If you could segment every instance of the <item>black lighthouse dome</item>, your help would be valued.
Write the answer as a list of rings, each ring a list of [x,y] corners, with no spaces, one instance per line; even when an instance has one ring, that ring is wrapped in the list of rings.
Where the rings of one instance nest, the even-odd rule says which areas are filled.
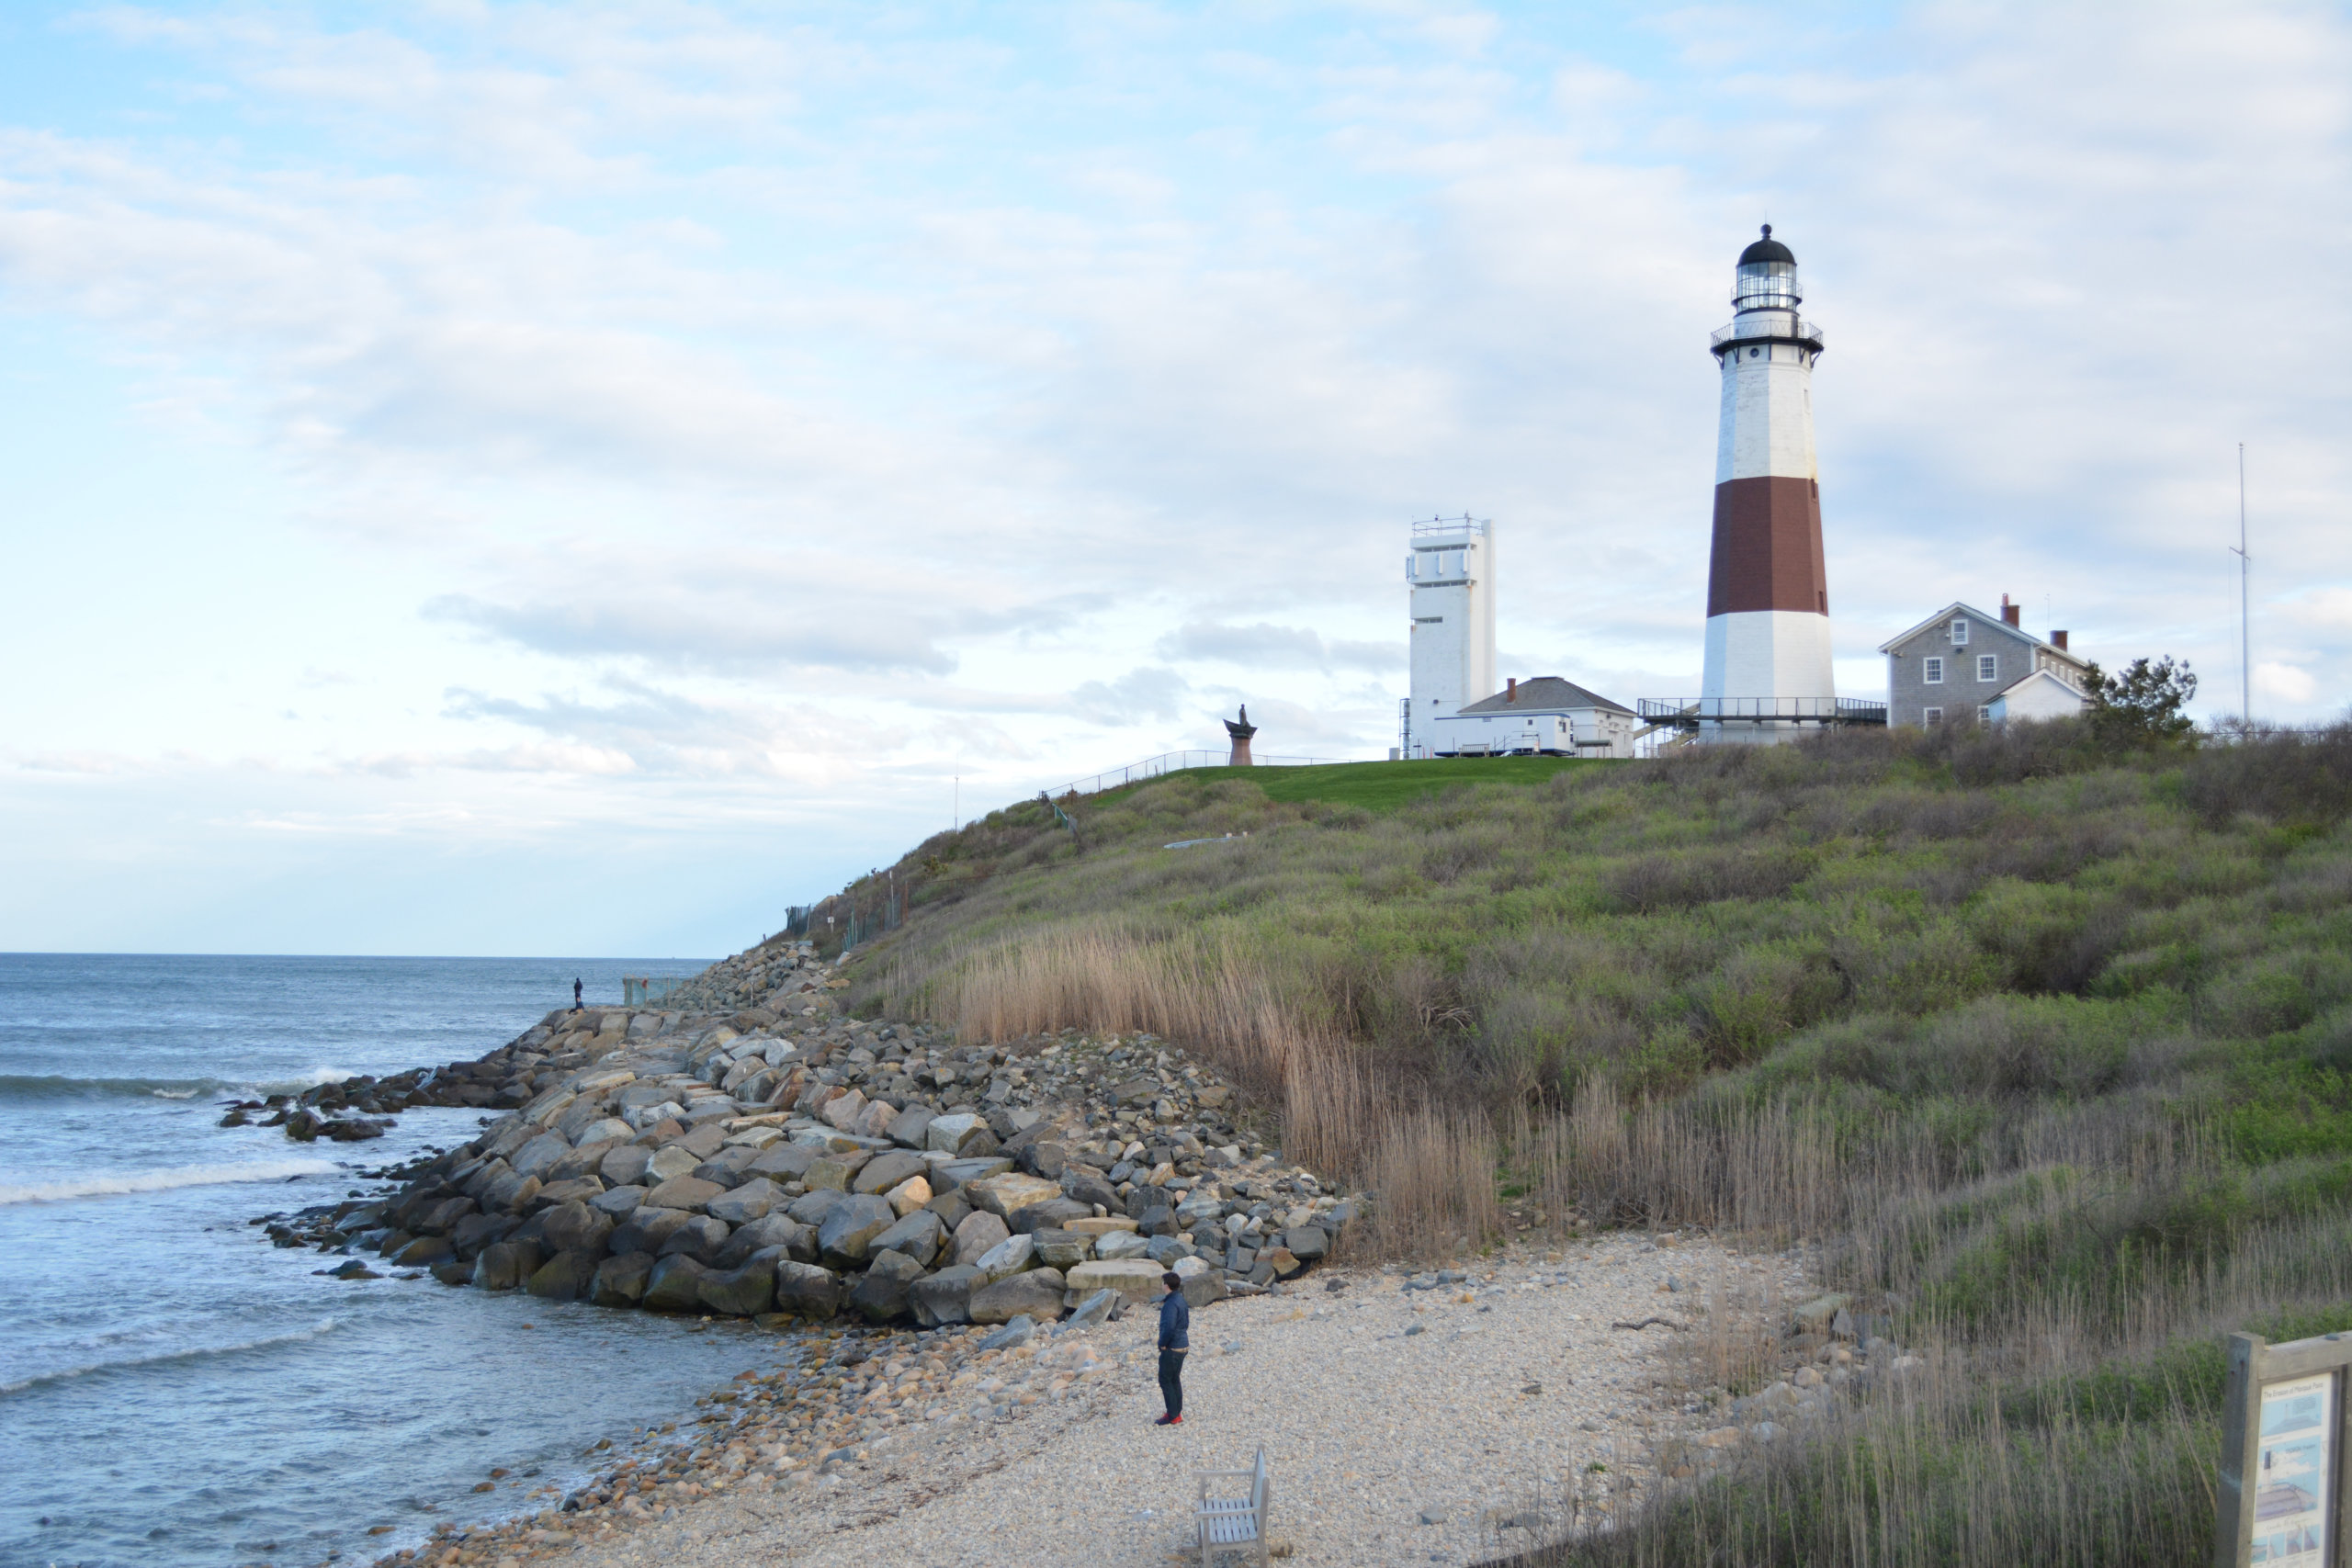
[[[1761,237],[1747,246],[1739,255],[1733,300],[1736,310],[1794,310],[1801,302],[1795,257],[1786,245],[1772,238],[1771,225],[1762,225]]]

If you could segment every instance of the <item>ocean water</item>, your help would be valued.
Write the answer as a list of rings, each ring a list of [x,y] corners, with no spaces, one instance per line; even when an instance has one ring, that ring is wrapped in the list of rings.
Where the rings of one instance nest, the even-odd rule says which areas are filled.
[[[474,1056],[516,1035],[585,979],[590,1003],[618,1001],[621,974],[693,974],[699,961],[0,955],[0,1564],[285,1564],[360,1561],[419,1540],[440,1519],[466,1521],[545,1506],[526,1495],[584,1475],[588,1445],[668,1418],[749,1364],[772,1342],[740,1325],[687,1322],[401,1280],[335,1281],[312,1271],[343,1260],[272,1246],[247,1219],[377,1189],[356,1173],[473,1136],[481,1111],[412,1111],[382,1141],[297,1145],[275,1129],[218,1127],[222,1099]],[[470,1490],[495,1465],[516,1472],[487,1495]]]

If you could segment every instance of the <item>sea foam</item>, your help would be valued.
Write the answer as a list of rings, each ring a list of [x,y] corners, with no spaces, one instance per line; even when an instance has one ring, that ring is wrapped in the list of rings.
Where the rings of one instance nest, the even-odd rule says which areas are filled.
[[[336,1168],[333,1162],[314,1157],[249,1164],[200,1166],[141,1172],[108,1174],[43,1183],[0,1185],[0,1204],[54,1201],[84,1198],[162,1191],[188,1187],[270,1180],[333,1172]]]

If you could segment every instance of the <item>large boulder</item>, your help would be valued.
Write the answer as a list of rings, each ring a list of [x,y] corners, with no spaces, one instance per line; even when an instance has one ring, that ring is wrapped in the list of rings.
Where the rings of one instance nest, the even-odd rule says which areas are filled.
[[[456,1258],[469,1262],[477,1258],[483,1249],[512,1233],[520,1223],[513,1216],[473,1213],[458,1220],[448,1235]]]
[[[922,1327],[931,1328],[969,1322],[969,1302],[974,1290],[988,1283],[978,1269],[971,1265],[956,1265],[915,1280],[909,1290],[910,1303],[918,1322]]]
[[[952,1190],[941,1191],[934,1187],[933,1197],[922,1206],[940,1216],[951,1234],[955,1233],[965,1220],[973,1211],[971,1206],[960,1192]]]
[[[828,1156],[814,1162],[808,1168],[801,1179],[810,1192],[831,1190],[847,1191],[859,1165]]]
[[[869,1243],[868,1253],[878,1264],[881,1255],[889,1251],[911,1257],[923,1269],[934,1262],[946,1240],[945,1229],[937,1216],[919,1208],[896,1221]]]
[[[930,1107],[916,1103],[908,1106],[892,1120],[886,1134],[894,1142],[907,1148],[920,1150],[927,1147],[927,1130],[936,1114]]]
[[[840,1274],[816,1265],[796,1262],[778,1262],[775,1274],[775,1306],[778,1311],[789,1311],[812,1319],[830,1318],[838,1309],[842,1296],[842,1281]]]
[[[600,1165],[598,1174],[614,1188],[643,1185],[653,1152],[639,1145],[623,1145],[608,1153]]]
[[[1130,1259],[1148,1257],[1151,1240],[1134,1231],[1112,1231],[1099,1235],[1095,1242],[1095,1258],[1104,1260]]]
[[[830,1212],[819,1226],[818,1239],[820,1255],[830,1266],[844,1268],[865,1261],[872,1241],[897,1222],[897,1216],[887,1201],[874,1194],[853,1194],[845,1198]]]
[[[1071,1221],[1093,1217],[1091,1206],[1079,1203],[1066,1198],[1055,1197],[1045,1201],[1030,1204],[1015,1211],[1008,1216],[1008,1225],[1014,1233],[1067,1227]]]
[[[965,1184],[963,1190],[974,1206],[1007,1219],[1022,1209],[1061,1197],[1058,1183],[1012,1171],[1008,1171]]]
[[[876,1254],[862,1280],[851,1292],[850,1303],[870,1322],[884,1322],[905,1314],[909,1308],[910,1287],[923,1275],[922,1264],[903,1251],[891,1251]]]
[[[1010,1237],[1011,1232],[1002,1217],[975,1209],[955,1229],[955,1261],[960,1264],[976,1262],[985,1254],[1001,1245]]]
[[[624,1220],[640,1205],[646,1195],[646,1189],[637,1186],[624,1186],[607,1190],[588,1201],[591,1207],[619,1221]]]
[[[815,1262],[818,1257],[814,1229],[793,1221],[784,1213],[773,1213],[733,1232],[716,1260],[723,1267],[736,1267],[757,1252],[774,1248],[781,1249],[781,1255],[800,1262]]]
[[[765,1178],[756,1178],[708,1201],[704,1205],[706,1213],[732,1225],[741,1225],[762,1218],[787,1201],[782,1190]]]
[[[1067,1166],[1068,1156],[1067,1147],[1057,1140],[1039,1138],[1023,1144],[1015,1156],[1018,1168],[1028,1173],[1050,1179],[1061,1179]]]
[[[515,1175],[546,1177],[557,1164],[571,1154],[573,1145],[556,1133],[546,1133],[532,1139],[509,1157],[509,1165]]]
[[[1102,1289],[1113,1289],[1136,1303],[1155,1303],[1163,1292],[1162,1277],[1168,1271],[1162,1265],[1142,1258],[1098,1260],[1080,1264],[1067,1273],[1068,1289],[1082,1296]]]
[[[1329,1250],[1329,1236],[1320,1226],[1310,1224],[1288,1227],[1283,1234],[1283,1243],[1292,1254],[1303,1262],[1312,1263],[1325,1257]]]
[[[1029,1232],[1037,1259],[1044,1265],[1067,1269],[1087,1260],[1093,1254],[1093,1239],[1081,1234],[1059,1229],[1039,1229]]]
[[[678,1313],[695,1312],[701,1310],[700,1283],[708,1272],[702,1264],[689,1257],[678,1255],[659,1258],[650,1272],[640,1304],[650,1310]]]
[[[1122,1211],[1122,1201],[1114,1187],[1100,1175],[1076,1168],[1067,1168],[1059,1179],[1064,1193],[1072,1200],[1089,1205],[1090,1209],[1098,1206],[1115,1214]]]
[[[860,1168],[852,1184],[853,1190],[862,1193],[885,1193],[910,1177],[927,1172],[928,1166],[918,1155],[894,1150],[875,1156]]]
[[[822,1156],[820,1151],[808,1145],[795,1143],[783,1143],[773,1145],[759,1155],[747,1168],[748,1175],[765,1177],[780,1182],[799,1179]]]
[[[542,1185],[528,1205],[535,1212],[574,1201],[586,1202],[600,1195],[605,1189],[598,1178],[591,1176],[548,1181]]]
[[[849,1131],[856,1122],[866,1107],[866,1100],[862,1091],[853,1088],[844,1093],[827,1101],[819,1112],[819,1119],[839,1130]]]
[[[973,1260],[973,1264],[990,1281],[999,1280],[1032,1268],[1035,1264],[1034,1237],[1030,1235],[1012,1235]]]
[[[532,1274],[525,1288],[529,1294],[549,1300],[567,1301],[579,1299],[590,1293],[599,1259],[597,1255],[578,1251],[558,1252]]]
[[[645,1202],[659,1207],[699,1212],[704,1210],[710,1201],[725,1194],[729,1189],[688,1174],[667,1179],[649,1192]]]
[[[707,1274],[698,1284],[702,1304],[717,1314],[748,1317],[770,1312],[775,1300],[775,1265],[773,1258],[754,1257],[735,1269]]]
[[[673,1231],[659,1250],[658,1256],[690,1256],[707,1265],[714,1263],[723,1251],[731,1235],[730,1229],[723,1222],[706,1215],[693,1215]]]
[[[614,1219],[576,1200],[548,1211],[543,1221],[541,1233],[547,1247],[558,1252],[583,1251],[594,1258],[602,1258],[615,1227]]]
[[[636,1306],[643,1295],[648,1278],[657,1260],[643,1252],[632,1252],[605,1258],[598,1266],[591,1289],[590,1299],[597,1305],[611,1307]]]
[[[575,1146],[583,1149],[594,1145],[626,1142],[634,1137],[634,1132],[626,1122],[616,1117],[605,1116],[583,1128],[575,1138]]]
[[[836,1188],[811,1190],[794,1200],[786,1208],[787,1215],[797,1222],[813,1226],[820,1224],[825,1216],[848,1195],[843,1190]]]
[[[1205,1269],[1184,1276],[1182,1290],[1190,1308],[1198,1309],[1227,1297],[1230,1289],[1223,1273],[1215,1269]]]
[[[536,1176],[522,1176],[509,1170],[493,1179],[484,1190],[476,1196],[482,1212],[523,1213],[538,1191],[543,1182]]]
[[[1013,1168],[1012,1162],[1000,1156],[989,1156],[978,1157],[939,1158],[932,1161],[931,1180],[935,1191],[956,1190],[967,1183],[1009,1171]]]
[[[925,1140],[927,1148],[953,1155],[964,1155],[981,1138],[993,1140],[981,1116],[968,1112],[960,1112],[934,1118],[925,1127]]]
[[[643,1205],[632,1212],[608,1239],[608,1246],[615,1254],[639,1251],[658,1255],[670,1237],[693,1216],[683,1211]]]
[[[1066,1288],[1065,1278],[1058,1269],[1039,1268],[1011,1275],[973,1292],[967,1314],[974,1324],[1001,1324],[1023,1314],[1048,1323],[1059,1317]]]
[[[654,1153],[648,1162],[644,1174],[646,1182],[656,1185],[679,1177],[689,1175],[704,1157],[686,1148],[683,1138],[665,1145]]]
[[[901,1217],[920,1210],[927,1210],[934,1195],[924,1175],[914,1175],[882,1194]]]
[[[538,1269],[541,1260],[540,1249],[536,1242],[498,1242],[486,1247],[476,1260],[472,1278],[475,1285],[485,1290],[503,1291],[517,1289]]]
[[[455,1259],[454,1248],[447,1237],[426,1236],[413,1239],[390,1258],[396,1266],[407,1268],[429,1268],[436,1263]]]

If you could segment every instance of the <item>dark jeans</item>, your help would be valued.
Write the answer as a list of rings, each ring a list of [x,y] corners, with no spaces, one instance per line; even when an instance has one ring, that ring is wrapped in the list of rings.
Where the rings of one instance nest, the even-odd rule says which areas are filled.
[[[1183,1398],[1182,1378],[1186,1350],[1162,1348],[1159,1357],[1159,1380],[1168,1415],[1177,1416],[1182,1415]]]

